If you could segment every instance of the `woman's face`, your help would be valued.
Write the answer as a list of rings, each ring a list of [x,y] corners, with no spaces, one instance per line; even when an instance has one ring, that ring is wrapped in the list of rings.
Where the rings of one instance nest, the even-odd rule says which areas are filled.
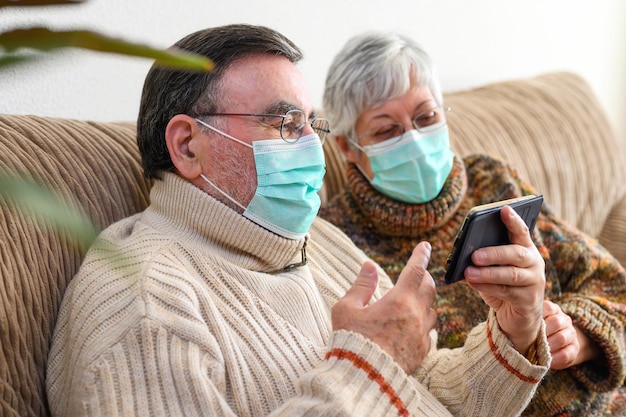
[[[421,113],[438,105],[428,87],[412,84],[409,90],[402,95],[386,102],[381,106],[364,111],[357,119],[355,127],[359,146],[366,146],[381,142],[394,136],[398,136],[407,131],[414,129],[413,120]],[[371,181],[374,175],[371,169],[369,159],[365,153],[351,146],[350,150],[344,149],[344,153],[349,162],[356,163]]]

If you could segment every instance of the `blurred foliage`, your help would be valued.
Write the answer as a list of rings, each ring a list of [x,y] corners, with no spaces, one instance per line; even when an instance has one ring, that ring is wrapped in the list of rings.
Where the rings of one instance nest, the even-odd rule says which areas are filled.
[[[98,231],[90,219],[84,212],[68,203],[49,188],[30,180],[13,176],[8,173],[0,172],[0,201],[4,204],[20,208],[31,215],[34,220],[38,221],[40,225],[50,228],[59,233],[67,233],[68,240],[76,244],[79,250],[84,251],[95,238]]]
[[[159,49],[121,39],[114,38],[88,30],[71,30],[57,31],[42,27],[32,27],[0,32],[0,71],[6,67],[20,63],[26,63],[36,57],[63,48],[77,48],[100,52],[153,59],[155,64],[193,71],[210,71],[214,68],[212,61],[206,57],[173,48]],[[43,225],[53,227],[56,231],[65,233],[82,251],[92,242],[98,231],[86,214],[64,201],[48,187],[24,179],[7,172],[0,172],[0,202],[24,209]],[[80,5],[88,0],[0,0],[0,12],[6,13],[10,7],[31,7]]]
[[[214,68],[212,61],[203,56],[189,53],[172,48],[165,50],[152,48],[146,45],[133,43],[123,40],[109,37],[92,31],[83,30],[56,31],[45,28],[38,27],[25,29],[16,29],[8,32],[0,33],[0,47],[5,51],[0,54],[0,65],[23,61],[31,57],[24,55],[18,55],[19,51],[25,49],[43,51],[49,51],[62,48],[71,47],[80,48],[94,51],[112,53],[154,59],[157,64],[172,67],[197,71],[210,71]]]
[[[0,0],[0,8],[4,7],[8,7],[35,6],[58,5],[63,5],[84,3],[87,0]]]

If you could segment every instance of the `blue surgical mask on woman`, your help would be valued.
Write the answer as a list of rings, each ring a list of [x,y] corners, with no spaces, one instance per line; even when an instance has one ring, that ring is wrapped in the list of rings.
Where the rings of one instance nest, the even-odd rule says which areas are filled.
[[[322,186],[323,177],[325,173],[325,162],[322,144],[317,133],[300,137],[296,143],[289,143],[281,139],[272,139],[253,141],[251,145],[215,128],[200,120],[196,120],[201,124],[226,137],[253,149],[257,176],[257,186],[254,196],[246,208],[218,187],[202,173],[201,178],[235,204],[245,210],[242,215],[257,224],[281,236],[292,239],[301,238],[307,233],[317,214],[321,203],[318,193]]]
[[[370,182],[379,191],[389,197],[407,203],[418,204],[433,200],[440,193],[453,166],[453,153],[450,146],[447,124],[445,122],[421,132],[414,130],[407,131],[400,137],[393,138],[380,143],[361,147],[357,145],[368,156],[374,177]]]

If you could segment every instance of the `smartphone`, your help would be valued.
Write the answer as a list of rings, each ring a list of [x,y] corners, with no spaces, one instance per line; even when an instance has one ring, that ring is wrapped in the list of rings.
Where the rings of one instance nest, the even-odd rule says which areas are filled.
[[[472,264],[471,255],[475,250],[483,247],[509,244],[508,231],[500,217],[500,209],[505,205],[511,206],[525,222],[532,233],[543,202],[543,195],[528,195],[522,197],[505,200],[473,207],[466,216],[457,235],[453,246],[447,259],[445,280],[447,284],[452,284],[464,278],[464,269]]]

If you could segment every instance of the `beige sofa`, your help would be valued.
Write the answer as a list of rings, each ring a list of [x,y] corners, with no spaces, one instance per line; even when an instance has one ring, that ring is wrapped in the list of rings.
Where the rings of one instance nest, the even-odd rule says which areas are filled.
[[[626,179],[625,158],[618,141],[609,127],[606,117],[588,84],[578,76],[568,73],[553,73],[530,79],[501,82],[470,90],[446,94],[444,99],[452,108],[449,119],[453,147],[458,154],[481,151],[497,155],[509,161],[545,195],[547,203],[566,219],[600,240],[622,263],[626,262]],[[75,245],[68,230],[51,228],[48,220],[36,221],[31,210],[14,204],[11,198],[0,198],[0,275],[0,416],[48,416],[44,389],[45,363],[56,315],[64,290],[80,264],[83,250]],[[99,228],[143,209],[148,204],[150,183],[143,178],[134,139],[133,123],[103,123],[31,116],[0,115],[0,170],[32,178],[51,186],[73,207],[83,208]],[[333,142],[327,140],[326,147],[328,171],[323,192],[326,199],[340,191],[344,183],[343,162]]]

